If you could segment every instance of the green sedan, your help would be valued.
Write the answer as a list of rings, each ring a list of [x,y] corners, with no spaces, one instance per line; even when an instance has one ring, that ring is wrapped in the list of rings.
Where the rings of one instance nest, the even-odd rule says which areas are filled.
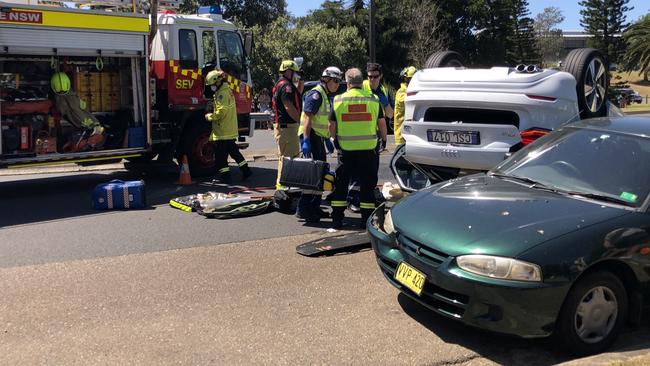
[[[380,269],[389,282],[410,297],[439,314],[483,329],[530,338],[554,335],[571,353],[586,354],[600,352],[612,344],[626,322],[639,323],[650,304],[650,168],[650,118],[621,117],[582,121],[559,128],[518,152],[490,171],[440,183],[416,193],[398,203],[389,211],[380,206],[369,220],[368,229]]]

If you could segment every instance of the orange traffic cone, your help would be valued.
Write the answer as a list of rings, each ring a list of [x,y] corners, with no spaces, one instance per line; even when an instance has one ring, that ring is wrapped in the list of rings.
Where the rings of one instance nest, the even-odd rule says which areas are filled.
[[[194,183],[191,178],[188,162],[187,156],[183,154],[183,158],[180,173],[179,179],[176,184],[181,185],[190,185]]]

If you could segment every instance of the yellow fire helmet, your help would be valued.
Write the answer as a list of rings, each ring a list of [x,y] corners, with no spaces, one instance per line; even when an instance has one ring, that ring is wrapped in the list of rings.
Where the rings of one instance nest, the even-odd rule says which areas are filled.
[[[300,72],[300,69],[296,62],[292,60],[283,60],[278,71],[283,72],[289,69],[294,71],[296,72]]]
[[[221,70],[217,69],[217,70],[210,71],[206,76],[205,81],[206,85],[215,85],[219,79],[223,79],[224,77],[224,72]]]
[[[417,69],[413,66],[408,66],[403,69],[400,74],[400,77],[407,78],[412,78],[413,76],[417,71]]]
[[[70,91],[71,83],[69,78],[66,73],[62,72],[57,72],[51,77],[50,84],[53,91],[58,94],[66,94]]]

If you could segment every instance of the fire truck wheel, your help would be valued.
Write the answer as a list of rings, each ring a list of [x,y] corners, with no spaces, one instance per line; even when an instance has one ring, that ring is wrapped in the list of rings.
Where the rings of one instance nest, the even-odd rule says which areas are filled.
[[[198,121],[190,121],[193,125],[186,132],[183,139],[183,150],[180,156],[187,155],[190,170],[192,176],[201,177],[213,175],[215,172],[214,163],[214,149],[213,144],[209,141],[209,137],[211,129],[211,124],[207,123],[192,123]]]

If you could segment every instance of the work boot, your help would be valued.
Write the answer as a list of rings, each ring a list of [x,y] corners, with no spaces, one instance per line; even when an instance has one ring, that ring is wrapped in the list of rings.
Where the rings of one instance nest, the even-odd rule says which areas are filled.
[[[306,216],[305,218],[305,222],[308,223],[313,223],[311,224],[319,223],[320,221],[320,216],[313,214],[311,214]]]
[[[231,172],[220,173],[220,180],[221,182],[229,185],[232,183],[232,179],[230,173]]]
[[[242,175],[242,181],[246,180],[247,179],[253,174],[252,171],[248,165],[245,165],[241,167]]]
[[[374,210],[368,209],[362,209],[361,212],[361,216],[362,220],[360,225],[359,225],[361,229],[365,230],[367,225],[367,222],[371,215]]]
[[[344,208],[340,207],[336,207],[338,208],[334,208],[331,215],[332,219],[332,228],[335,229],[341,229],[343,225],[344,213]]]
[[[318,214],[320,217],[321,218],[328,218],[330,217],[330,213],[327,211],[321,208],[318,209]]]
[[[321,217],[318,214],[310,212],[302,213],[304,212],[297,211],[295,215],[298,219],[306,220],[304,221],[307,223],[317,223],[319,222]]]

